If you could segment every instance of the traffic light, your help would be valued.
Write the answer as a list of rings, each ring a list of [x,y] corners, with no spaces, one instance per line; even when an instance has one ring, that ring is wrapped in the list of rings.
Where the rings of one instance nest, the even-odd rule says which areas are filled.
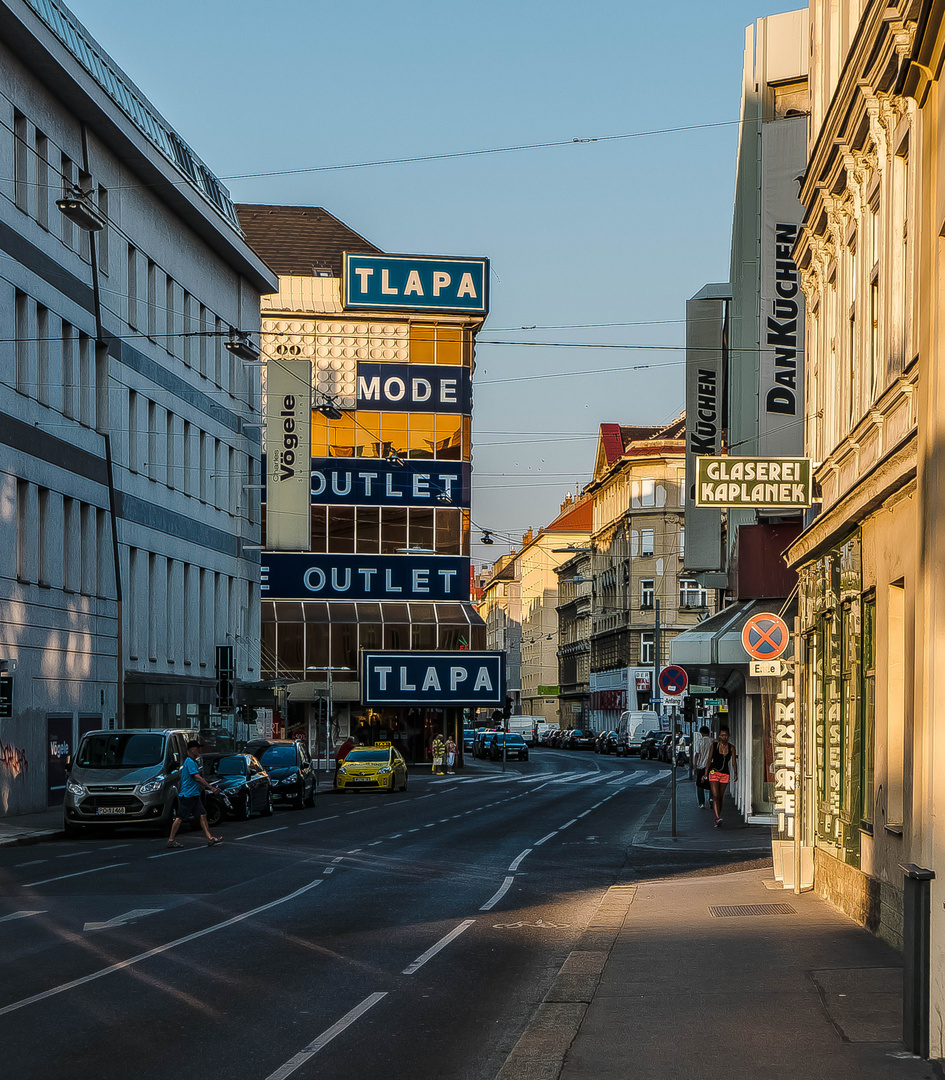
[[[510,695],[506,695],[504,706],[502,712],[502,717],[507,720],[512,714],[513,699]]]
[[[697,720],[696,705],[697,705],[696,698],[688,695],[684,700],[683,704],[684,714],[684,721],[689,724],[695,724]]]
[[[235,676],[232,646],[216,646],[216,704],[218,709],[224,712],[231,711],[234,707],[234,690]]]

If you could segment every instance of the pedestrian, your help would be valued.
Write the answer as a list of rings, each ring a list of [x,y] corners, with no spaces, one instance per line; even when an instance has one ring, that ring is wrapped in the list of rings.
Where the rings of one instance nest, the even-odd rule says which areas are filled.
[[[437,734],[433,740],[432,749],[432,768],[436,775],[444,775],[443,769],[446,747],[443,739],[441,735]]]
[[[341,745],[336,750],[334,755],[335,763],[335,777],[337,777],[340,767],[350,752],[355,746],[355,742],[349,735]]]
[[[696,791],[699,808],[704,809],[707,803],[707,782],[704,778],[706,769],[712,752],[713,741],[710,734],[710,729],[704,725],[699,730],[699,736],[696,744],[694,756]]]
[[[183,820],[189,820],[196,815],[207,841],[207,846],[215,846],[222,838],[211,835],[207,823],[206,811],[200,795],[201,787],[215,793],[217,788],[205,780],[200,774],[197,759],[200,754],[200,742],[193,740],[188,743],[186,757],[181,770],[181,783],[178,798],[178,806],[167,843],[168,849],[179,849],[184,846],[175,839]]]
[[[730,734],[727,727],[721,726],[719,731],[717,740],[712,743],[710,758],[707,767],[707,778],[710,783],[713,804],[716,816],[715,827],[721,826],[722,822],[721,812],[726,787],[730,780],[737,782],[737,760],[735,747],[730,741]]]
[[[447,773],[454,774],[454,767],[456,760],[457,748],[457,744],[452,734],[448,736],[445,746]]]

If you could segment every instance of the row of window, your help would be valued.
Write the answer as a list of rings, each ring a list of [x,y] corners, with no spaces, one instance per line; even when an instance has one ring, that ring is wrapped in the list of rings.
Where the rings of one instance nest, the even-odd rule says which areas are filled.
[[[23,480],[16,480],[16,530],[15,543],[6,556],[15,558],[15,573],[18,580],[83,595],[115,598],[115,589],[110,524],[106,510]]]
[[[656,662],[655,647],[655,632],[645,631],[638,634],[611,635],[592,642],[590,670],[594,672],[611,670],[632,665],[651,666]],[[662,635],[662,650],[668,651],[667,634]]]
[[[357,679],[359,650],[436,650],[453,651],[469,648],[474,650],[485,648],[485,627],[458,623],[454,625],[426,621],[419,623],[331,623],[285,623],[263,622],[262,627],[262,678],[314,679],[316,671],[324,672],[327,667],[334,668],[336,680],[345,677],[338,669],[351,671],[350,679]]]
[[[469,553],[469,516],[467,511],[449,507],[421,508],[328,506],[314,503],[311,508],[311,551],[317,553],[393,554],[404,548],[421,548],[447,555],[465,555]]]
[[[680,609],[701,609],[707,607],[708,599],[708,591],[695,580],[685,579],[680,579],[678,583],[679,588],[678,597],[678,605]],[[653,608],[655,599],[655,579],[642,579],[640,583],[640,608]]]
[[[165,663],[187,669],[191,667],[213,669],[215,643],[233,640],[233,628],[237,627],[236,642],[248,646],[250,656],[254,654],[251,615],[256,587],[253,583],[132,546],[128,552],[127,579],[125,590],[129,639],[125,644],[130,660]]]
[[[219,439],[134,390],[127,390],[127,465],[129,470],[237,516],[244,516],[255,522],[257,498],[253,493],[258,484],[259,460]],[[246,479],[246,491],[241,490],[244,475]]]
[[[312,417],[312,457],[346,457],[383,458],[395,453],[405,458],[451,460],[468,460],[471,452],[471,421],[469,417],[452,414],[417,413],[377,413],[358,410],[345,412],[339,420],[330,420],[316,411]]]
[[[148,337],[225,392],[235,396],[250,395],[249,404],[255,407],[254,392],[255,375],[243,371],[241,363],[226,350],[224,343],[229,327],[132,243],[125,244],[125,279],[120,287],[109,287],[110,253],[113,231],[108,223],[109,192],[102,184],[95,185],[90,174],[84,172],[20,111],[14,109],[13,170],[13,204],[88,263],[90,259],[90,233],[79,228],[57,210],[56,199],[72,194],[75,187],[92,194],[106,226],[94,236],[97,258],[103,307],[124,318],[130,328]]]

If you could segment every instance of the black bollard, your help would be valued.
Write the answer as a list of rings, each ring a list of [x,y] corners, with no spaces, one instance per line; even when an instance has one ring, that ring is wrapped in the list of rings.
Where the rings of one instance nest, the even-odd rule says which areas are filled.
[[[908,1050],[924,1059],[929,1057],[930,958],[930,909],[931,881],[935,876],[935,872],[912,864],[899,864],[905,876],[903,904],[903,1043]]]

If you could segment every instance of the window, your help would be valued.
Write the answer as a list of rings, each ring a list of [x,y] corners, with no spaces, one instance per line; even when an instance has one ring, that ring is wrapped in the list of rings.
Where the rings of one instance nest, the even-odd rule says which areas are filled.
[[[13,122],[14,126],[14,203],[24,213],[28,212],[29,202],[29,162],[28,158],[29,148],[29,125],[26,117],[17,110],[14,110]]]
[[[147,265],[147,333],[149,338],[154,339],[157,333],[157,275],[158,271],[154,262],[149,259]]]
[[[16,575],[19,581],[30,581],[31,559],[31,552],[30,547],[36,532],[30,526],[31,519],[30,510],[30,484],[19,478],[16,482]]]
[[[651,632],[643,632],[640,637],[640,664],[645,665],[655,663],[655,634]]]
[[[50,491],[45,488],[38,488],[38,553],[39,557],[38,566],[38,581],[40,585],[51,586],[51,581],[50,573],[52,568],[51,563],[52,535],[50,516]]]
[[[76,186],[75,165],[67,155],[61,154],[62,197],[72,197]],[[61,223],[61,238],[64,245],[74,250],[76,249],[76,227],[65,215],[60,215]]]
[[[104,223],[103,227],[98,233],[96,237],[97,256],[99,269],[102,275],[107,276],[109,272],[109,235],[108,212],[108,190],[99,184],[97,197],[98,209]]]
[[[15,341],[15,387],[18,392],[29,395],[30,389],[29,355],[31,338],[29,320],[29,299],[25,293],[15,290],[15,299],[14,333]]]
[[[701,609],[707,606],[707,592],[697,581],[688,579],[679,579],[679,608],[684,609]]]
[[[136,249],[132,244],[128,244],[127,251],[127,279],[126,283],[127,303],[127,324],[134,329],[138,327],[138,293],[137,272],[138,254]]]
[[[875,594],[871,594],[863,600],[863,617],[862,640],[864,686],[862,712],[861,753],[861,821],[870,827],[873,823],[875,740],[875,628],[876,606]]]
[[[176,292],[175,281],[167,274],[165,284],[165,332],[163,345],[166,351],[172,355],[176,353],[176,310],[175,306]]]
[[[137,472],[139,461],[138,432],[138,394],[133,390],[129,390],[128,395],[128,467],[131,472]]]
[[[35,135],[36,159],[36,194],[35,198],[36,214],[36,220],[44,229],[48,229],[49,219],[49,167],[48,158],[49,144],[47,138],[37,129]]]
[[[642,609],[651,609],[654,605],[654,579],[646,579],[640,581],[641,595],[641,601],[640,605]]]
[[[654,529],[642,529],[640,533],[641,542],[640,547],[640,552],[641,556],[652,556],[654,553]]]

